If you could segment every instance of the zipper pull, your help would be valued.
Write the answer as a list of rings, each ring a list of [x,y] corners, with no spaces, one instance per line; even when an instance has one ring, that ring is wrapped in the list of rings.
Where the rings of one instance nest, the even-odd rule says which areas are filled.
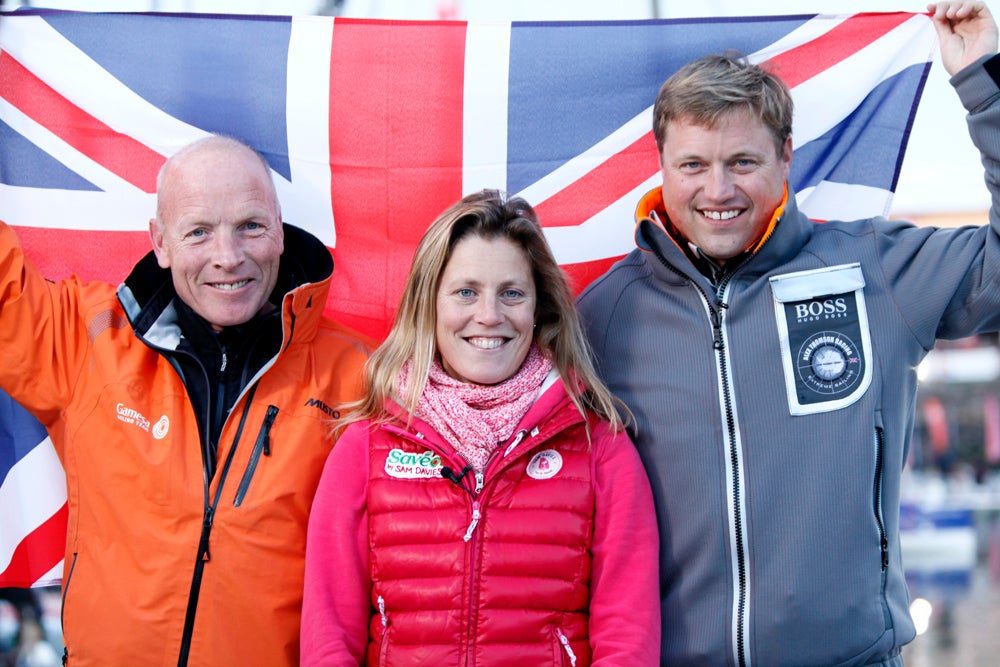
[[[275,405],[270,405],[266,413],[262,426],[262,435],[263,439],[262,446],[262,453],[266,456],[271,456],[270,437],[270,431],[272,427],[279,409]]]
[[[570,660],[571,666],[575,666],[576,664],[577,658],[571,647],[568,639],[559,628],[555,631],[559,640],[567,654]]]
[[[483,488],[484,484],[484,471],[475,470],[475,485],[474,492],[477,494],[481,492]]]
[[[518,431],[514,439],[504,452],[503,456],[506,457],[512,450],[516,448],[518,444],[522,441],[526,433],[524,429]]]
[[[225,350],[222,351],[222,357],[220,369],[220,372],[226,371],[225,370],[227,366],[227,355]]]
[[[209,545],[209,536],[213,523],[214,509],[211,507],[206,508],[203,520],[203,526],[199,548],[199,556],[200,560],[207,562],[211,560]]]
[[[472,535],[478,524],[481,517],[480,505],[479,501],[474,501],[473,504],[472,519],[463,538],[466,543],[471,540]]]
[[[720,303],[714,307],[710,305],[709,307],[711,324],[713,331],[713,349],[718,350],[723,349],[723,345],[721,329],[722,323],[722,304]]]
[[[385,602],[383,597],[380,594],[377,598],[377,603],[379,612],[381,619],[381,623],[384,629],[388,624],[387,616],[385,610]]]

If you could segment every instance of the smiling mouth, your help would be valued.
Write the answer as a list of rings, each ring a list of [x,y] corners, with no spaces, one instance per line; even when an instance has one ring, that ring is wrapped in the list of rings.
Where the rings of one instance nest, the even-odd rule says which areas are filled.
[[[732,209],[730,210],[721,211],[711,210],[704,210],[700,211],[703,216],[716,221],[726,221],[735,218],[743,212],[743,209]]]
[[[210,286],[217,289],[225,291],[231,291],[236,290],[250,283],[249,279],[242,280],[230,283],[209,283]]]
[[[508,338],[502,337],[488,337],[476,336],[467,338],[465,340],[475,347],[486,350],[498,348],[508,341]]]

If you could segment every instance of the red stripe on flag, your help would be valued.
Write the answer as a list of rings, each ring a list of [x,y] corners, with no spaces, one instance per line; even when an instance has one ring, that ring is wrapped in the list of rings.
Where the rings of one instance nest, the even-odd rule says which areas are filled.
[[[128,136],[115,131],[107,125],[70,102],[28,70],[8,53],[4,52],[0,54],[0,96],[74,148],[126,181],[148,193],[154,193],[158,170],[165,161],[164,157]]]
[[[26,536],[14,550],[11,561],[6,569],[0,573],[0,584],[6,586],[29,587],[54,568],[64,556],[68,521],[68,507],[65,503],[55,514]]]
[[[116,285],[122,281],[137,261],[151,250],[149,235],[143,232],[90,231],[42,228],[18,226],[16,231],[27,256],[36,264],[44,276],[57,281],[74,274],[84,281],[100,280]]]
[[[574,294],[577,295],[593,281],[602,275],[617,261],[624,256],[604,258],[588,262],[560,265],[566,275]]]
[[[627,147],[604,162],[567,187],[534,207],[544,227],[576,226],[625,196],[641,183],[657,172],[659,167],[655,141],[651,130]]]
[[[329,309],[342,321],[376,338],[383,338],[396,307],[416,244],[431,220],[462,196],[462,121],[466,24],[462,22],[425,22],[336,19],[333,35],[330,96],[330,158],[332,169],[332,197],[337,239],[334,253],[336,264]]]
[[[852,54],[864,48],[913,17],[913,13],[861,13],[850,17],[822,36],[798,47],[788,50],[766,62],[768,69],[780,75],[788,87],[794,87],[828,69]]]

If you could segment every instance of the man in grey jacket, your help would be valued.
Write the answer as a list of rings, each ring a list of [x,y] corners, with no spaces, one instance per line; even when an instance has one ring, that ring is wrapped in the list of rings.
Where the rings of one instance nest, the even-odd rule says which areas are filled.
[[[653,108],[663,185],[645,196],[637,211],[636,249],[580,296],[580,305],[603,376],[636,417],[635,440],[652,481],[661,533],[662,665],[902,665],[901,646],[914,638],[898,538],[899,481],[910,440],[918,363],[937,340],[1000,329],[1000,64],[996,23],[982,2],[944,2],[928,6],[940,38],[942,61],[966,110],[971,136],[982,154],[993,199],[988,227],[938,230],[882,219],[815,224],[799,212],[787,183],[792,156],[792,102],[787,88],[777,77],[737,57],[711,56],[688,64],[666,82]]]

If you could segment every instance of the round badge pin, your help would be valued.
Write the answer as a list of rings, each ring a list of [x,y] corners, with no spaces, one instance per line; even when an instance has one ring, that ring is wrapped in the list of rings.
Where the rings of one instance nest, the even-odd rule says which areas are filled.
[[[563,464],[562,456],[558,451],[549,449],[538,452],[529,462],[527,468],[527,473],[530,478],[541,480],[548,479],[556,475],[560,470]]]

